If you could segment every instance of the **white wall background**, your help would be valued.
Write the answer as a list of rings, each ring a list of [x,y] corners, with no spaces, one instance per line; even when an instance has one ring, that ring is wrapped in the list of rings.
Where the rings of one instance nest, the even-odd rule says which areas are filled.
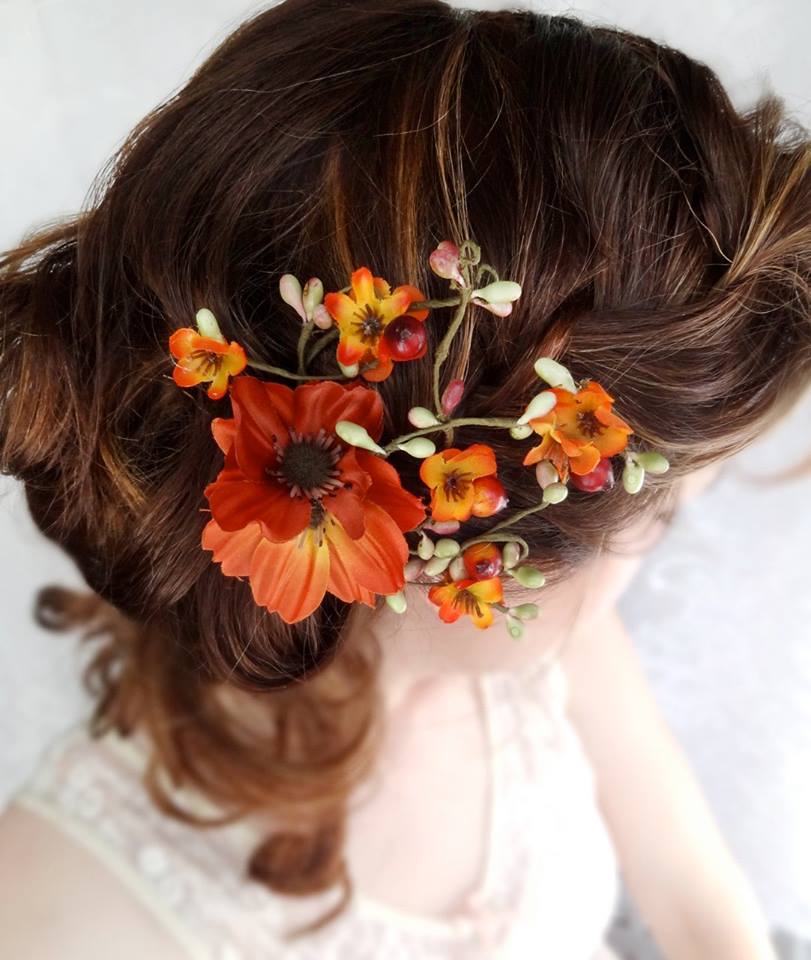
[[[809,569],[811,478],[774,486],[752,480],[784,465],[786,455],[808,451],[811,397],[779,430],[730,463],[708,494],[688,506],[651,557],[621,604],[662,707],[688,754],[734,850],[755,883],[773,923],[811,938],[811,596]],[[257,6],[238,0],[141,0],[136,5],[113,0],[0,0],[0,247],[11,247],[29,227],[79,208],[93,177],[141,115],[178,87],[220,38]],[[0,735],[0,804],[27,775],[44,743],[89,708],[78,682],[79,653],[73,643],[39,629],[30,618],[34,589],[49,582],[80,583],[72,564],[34,530],[17,484],[4,479],[0,501],[0,599],[4,614],[0,645]],[[572,12],[590,20],[623,26],[676,46],[714,66],[741,107],[768,87],[781,94],[797,117],[811,124],[808,47],[811,36],[811,5],[805,0],[686,0],[664,3],[603,0],[574,8],[558,3],[516,4],[550,12]],[[472,2],[466,6],[489,7],[505,4]]]

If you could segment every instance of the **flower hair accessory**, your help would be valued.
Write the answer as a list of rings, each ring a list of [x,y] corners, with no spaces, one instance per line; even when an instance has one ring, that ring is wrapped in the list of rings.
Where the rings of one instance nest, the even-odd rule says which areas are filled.
[[[169,339],[174,381],[183,388],[205,383],[211,400],[230,395],[232,418],[214,417],[211,432],[224,457],[222,469],[204,491],[212,515],[202,532],[202,546],[227,576],[248,579],[255,601],[291,624],[312,614],[328,592],[344,601],[374,606],[379,595],[398,613],[407,608],[403,588],[407,581],[431,581],[428,597],[445,623],[467,616],[480,628],[491,626],[495,612],[503,613],[510,636],[521,637],[524,622],[539,615],[536,603],[505,604],[503,586],[508,579],[532,591],[544,585],[543,573],[527,561],[530,547],[514,530],[520,520],[566,499],[570,487],[595,494],[614,485],[614,457],[623,457],[622,484],[630,495],[640,491],[647,473],[664,473],[670,464],[660,453],[627,450],[632,427],[613,411],[614,398],[594,379],[575,381],[567,369],[551,357],[539,357],[534,364],[540,387],[518,418],[455,416],[466,394],[463,380],[443,382],[442,369],[471,302],[499,318],[510,314],[522,288],[480,261],[480,248],[469,239],[458,245],[445,239],[427,258],[433,274],[449,282],[448,298],[430,300],[414,285],[391,286],[364,266],[355,269],[346,288],[325,294],[322,281],[314,276],[303,285],[290,273],[280,277],[279,294],[301,319],[295,372],[249,357],[239,343],[226,341],[211,310],[199,309],[195,327],[178,328]],[[456,309],[432,358],[433,408],[414,406],[407,415],[411,429],[382,445],[384,410],[381,396],[370,384],[394,375],[397,363],[417,361],[427,356],[429,311],[448,306]],[[465,426],[506,431],[516,442],[534,438],[535,444],[517,455],[538,481],[539,499],[531,507],[505,514],[508,501],[493,448],[481,441],[462,448],[453,446],[454,429]],[[419,459],[423,496],[407,491],[389,457],[397,451]],[[501,516],[485,533],[466,539],[457,536],[465,520]],[[332,345],[337,369],[330,375],[308,374],[314,358]],[[290,382],[293,386],[244,374],[246,365]],[[437,451],[436,435],[444,435],[445,445]]]

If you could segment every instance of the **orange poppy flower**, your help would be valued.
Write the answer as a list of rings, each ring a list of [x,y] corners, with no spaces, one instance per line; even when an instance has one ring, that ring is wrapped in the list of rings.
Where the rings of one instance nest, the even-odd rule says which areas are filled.
[[[371,452],[345,445],[334,432],[335,422],[345,418],[361,425],[377,440],[382,432],[383,406],[379,394],[357,383],[348,387],[333,381],[311,382],[295,389],[243,375],[230,386],[234,419],[215,418],[212,423],[213,436],[225,455],[223,470],[204,490],[213,516],[203,531],[202,544],[227,576],[248,577],[255,601],[291,623],[311,615],[327,591],[347,602],[359,601],[373,607],[375,594],[389,595],[402,589],[409,548],[403,534],[425,518],[423,502],[402,488],[398,474],[390,464]]]
[[[202,382],[212,381],[206,393],[212,399],[220,399],[226,393],[229,376],[234,377],[243,371],[247,363],[247,358],[243,347],[236,342],[227,343],[224,339],[220,340],[209,336],[204,336],[190,326],[176,330],[170,337],[169,346],[171,353],[179,362],[173,368],[173,379],[178,386],[189,387]]]
[[[381,381],[387,378],[393,369],[393,362],[416,359],[423,356],[427,350],[427,337],[421,323],[428,317],[428,308],[411,311],[407,308],[413,302],[426,299],[424,294],[414,285],[402,284],[393,290],[383,277],[373,277],[368,267],[360,267],[351,274],[351,294],[332,292],[325,295],[323,303],[340,331],[337,359],[342,365],[367,364],[377,359],[377,365],[361,373],[368,381]]]
[[[555,406],[547,414],[529,421],[530,427],[543,438],[541,443],[529,450],[523,461],[526,466],[547,459],[554,464],[562,482],[568,481],[569,471],[580,476],[590,473],[597,465],[601,458],[614,456],[625,448],[632,429],[624,420],[612,413],[613,398],[596,381],[588,380],[585,387],[575,393],[560,387],[552,388],[557,400]]]
[[[492,448],[484,444],[473,444],[464,450],[447,448],[423,460],[420,469],[420,477],[431,490],[431,516],[434,521],[467,520],[472,515],[480,517],[490,516],[504,508],[508,501],[502,484],[495,476],[497,468],[495,455]]]
[[[429,599],[439,607],[439,616],[444,622],[453,623],[463,614],[467,614],[476,626],[483,629],[488,627],[492,624],[494,617],[492,604],[503,602],[502,582],[498,576],[487,579],[479,580],[468,579],[450,582],[432,587],[429,591]]]

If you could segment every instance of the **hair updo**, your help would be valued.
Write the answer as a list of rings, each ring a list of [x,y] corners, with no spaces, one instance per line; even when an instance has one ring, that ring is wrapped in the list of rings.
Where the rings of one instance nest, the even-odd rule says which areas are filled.
[[[244,23],[218,47],[182,89],[135,126],[80,215],[29,236],[0,259],[0,466],[23,482],[34,521],[76,560],[93,595],[48,588],[40,595],[39,618],[55,628],[84,624],[100,645],[86,675],[97,702],[92,731],[145,729],[154,745],[147,781],[156,802],[176,817],[192,818],[173,804],[161,775],[201,790],[231,818],[266,809],[290,824],[264,841],[248,864],[252,876],[286,894],[317,893],[339,881],[352,894],[342,855],[348,795],[372,769],[381,726],[377,648],[340,649],[348,606],[329,593],[313,616],[291,626],[254,603],[248,582],[224,576],[201,546],[203,492],[223,460],[210,432],[212,416],[228,416],[228,402],[174,386],[166,343],[205,304],[249,354],[290,369],[300,328],[278,295],[280,274],[317,275],[337,290],[358,265],[436,298],[446,287],[428,268],[427,255],[441,239],[472,237],[501,275],[519,282],[523,292],[509,317],[480,316],[456,337],[444,374],[467,382],[463,416],[518,416],[537,386],[534,358],[547,354],[606,387],[640,440],[665,453],[673,467],[632,498],[619,487],[598,496],[575,491],[556,509],[526,517],[518,529],[539,564],[559,578],[672,493],[673,481],[748,444],[796,401],[811,374],[811,150],[807,131],[788,118],[781,100],[766,95],[747,113],[736,112],[713,70],[678,51],[624,31],[527,11],[477,12],[452,8],[439,0],[287,0]],[[402,363],[378,388],[387,410],[383,440],[402,431],[409,407],[431,403],[430,362]],[[488,433],[513,507],[537,503],[538,487],[508,438]],[[225,686],[249,692],[268,724],[252,730],[217,695]],[[432,349],[446,330],[452,308],[436,308],[426,324]],[[419,494],[418,461],[395,459],[406,488]],[[482,439],[471,427],[458,429],[458,446]]]

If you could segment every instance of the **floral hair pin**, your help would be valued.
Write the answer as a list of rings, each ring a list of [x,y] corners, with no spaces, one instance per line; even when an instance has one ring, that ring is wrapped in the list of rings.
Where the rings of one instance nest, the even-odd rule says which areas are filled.
[[[353,272],[349,286],[327,294],[318,277],[301,284],[291,273],[280,277],[279,294],[301,319],[295,372],[251,358],[240,344],[226,341],[211,310],[199,309],[195,327],[177,329],[169,339],[174,381],[183,388],[205,383],[211,400],[230,395],[233,417],[212,420],[212,434],[224,457],[223,469],[204,491],[212,515],[202,532],[202,546],[228,577],[248,578],[255,601],[291,624],[312,614],[328,592],[344,601],[373,605],[381,595],[395,612],[405,611],[404,583],[430,581],[429,597],[446,623],[467,614],[478,627],[487,628],[500,611],[513,638],[523,635],[523,622],[539,615],[536,603],[505,604],[503,585],[509,579],[532,591],[544,585],[543,572],[528,562],[529,546],[515,531],[516,522],[566,499],[570,487],[595,494],[614,485],[614,457],[623,456],[622,484],[628,493],[638,493],[647,474],[665,473],[669,463],[660,453],[628,451],[632,428],[613,411],[613,398],[594,379],[575,382],[568,370],[550,357],[538,357],[534,368],[542,386],[518,418],[455,416],[466,395],[461,379],[443,383],[442,368],[471,303],[499,317],[508,316],[522,291],[518,283],[500,279],[493,266],[480,262],[480,248],[468,239],[458,246],[446,239],[428,257],[432,272],[449,283],[449,297],[431,300],[409,283],[394,288],[363,265]],[[387,379],[399,364],[427,356],[429,311],[449,306],[456,309],[433,357],[433,409],[416,405],[407,414],[411,429],[382,445],[384,407],[380,394],[369,384]],[[485,443],[453,447],[454,428],[468,426],[507,431],[514,440],[536,439],[521,461],[535,472],[540,498],[531,507],[505,514],[508,503],[493,449]],[[423,496],[407,491],[389,457],[398,451],[419,459]],[[465,520],[503,516],[483,534],[465,539],[457,536]],[[337,369],[330,375],[308,373],[314,358],[332,345]],[[247,366],[293,383],[293,387],[243,373]],[[435,435],[444,434],[445,446],[437,451]]]

